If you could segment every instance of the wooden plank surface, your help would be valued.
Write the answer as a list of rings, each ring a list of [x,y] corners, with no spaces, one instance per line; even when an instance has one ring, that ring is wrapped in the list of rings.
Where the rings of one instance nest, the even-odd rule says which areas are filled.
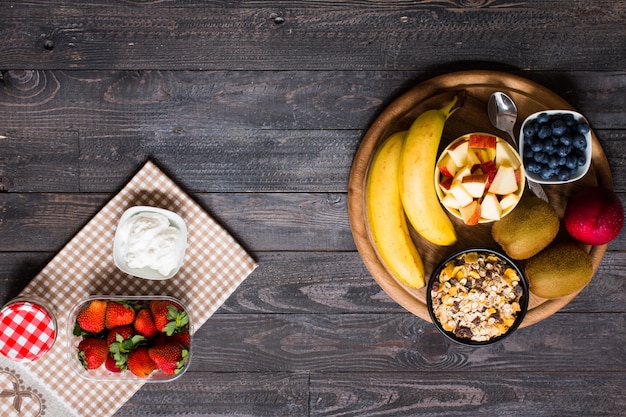
[[[626,234],[614,239],[590,285],[560,312],[495,346],[475,349],[453,345],[437,333],[433,326],[402,309],[375,283],[356,250],[347,214],[348,173],[365,131],[386,106],[417,83],[448,72],[473,69],[498,70],[525,77],[552,90],[588,118],[608,158],[617,195],[626,202],[626,68],[626,3],[619,1],[574,2],[562,0],[538,2],[500,0],[411,2],[364,1],[336,2],[191,1],[113,2],[98,0],[53,2],[37,0],[24,2],[2,1],[0,16],[0,304],[15,296],[131,177],[150,158],[232,233],[259,262],[259,267],[196,334],[191,370],[174,383],[145,385],[115,416],[468,416],[621,416],[625,408]]]

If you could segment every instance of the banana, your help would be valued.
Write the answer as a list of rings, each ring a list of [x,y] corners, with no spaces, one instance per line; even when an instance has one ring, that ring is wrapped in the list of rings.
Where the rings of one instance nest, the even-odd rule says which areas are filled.
[[[432,243],[442,246],[448,246],[456,243],[457,239],[453,224],[440,204],[435,190],[434,173],[438,149],[446,120],[458,107],[458,95],[452,101],[440,109],[433,109],[423,112],[411,125],[405,137],[401,158],[400,182],[401,198],[404,210],[412,226],[419,234]]]
[[[399,176],[401,151],[406,131],[396,133],[387,138],[374,156],[370,168],[366,190],[366,202],[367,216],[374,244],[387,267],[395,277],[408,286],[414,288],[422,288],[425,283],[423,262],[410,236],[400,196]]]

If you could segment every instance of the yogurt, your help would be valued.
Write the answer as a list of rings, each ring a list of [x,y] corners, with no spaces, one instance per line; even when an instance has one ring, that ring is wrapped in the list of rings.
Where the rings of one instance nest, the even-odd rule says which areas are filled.
[[[148,268],[155,270],[163,276],[167,276],[179,266],[182,246],[185,244],[182,231],[171,225],[167,217],[163,214],[151,212],[138,212],[121,225],[121,249],[123,257],[129,268],[137,269]]]

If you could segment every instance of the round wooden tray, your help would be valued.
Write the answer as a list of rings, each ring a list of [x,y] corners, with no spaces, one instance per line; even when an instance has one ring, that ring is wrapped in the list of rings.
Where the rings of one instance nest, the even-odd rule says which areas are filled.
[[[379,256],[372,241],[365,211],[365,193],[368,171],[373,154],[381,142],[391,134],[408,128],[418,115],[426,110],[441,107],[460,91],[465,91],[464,105],[451,116],[446,123],[440,147],[440,151],[455,138],[467,133],[479,131],[495,134],[507,138],[506,134],[494,128],[489,121],[487,113],[487,102],[493,91],[502,91],[511,96],[518,108],[517,131],[525,118],[535,112],[548,109],[562,109],[575,110],[571,105],[549,90],[524,78],[505,73],[492,71],[465,71],[442,75],[419,84],[401,96],[385,108],[366,133],[356,153],[350,174],[348,194],[348,207],[350,223],[357,248],[366,266],[376,281],[389,296],[406,309],[424,320],[431,321],[427,309],[425,288],[414,290],[401,283],[389,272]],[[458,235],[458,243],[449,247],[440,247],[427,241],[412,230],[412,237],[422,257],[427,281],[438,264],[451,254],[461,249],[480,246],[501,249],[491,237],[491,224],[467,226],[457,219],[450,216]],[[610,189],[614,188],[608,162],[596,135],[592,131],[593,145],[592,164],[587,174],[580,180],[570,184],[543,186],[551,202],[561,219],[568,199],[575,191],[590,186],[599,185]],[[555,313],[570,302],[578,294],[573,294],[566,297],[548,300],[531,295],[529,310],[521,327],[536,323]],[[608,245],[598,246],[586,246],[592,258],[595,272],[599,266]],[[568,239],[565,229],[562,224],[557,239]],[[519,265],[524,268],[524,261]]]

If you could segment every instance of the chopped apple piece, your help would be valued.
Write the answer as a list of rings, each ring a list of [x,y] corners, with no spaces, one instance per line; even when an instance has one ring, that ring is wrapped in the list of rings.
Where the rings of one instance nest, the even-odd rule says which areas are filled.
[[[471,203],[459,209],[462,218],[465,224],[470,225],[477,225],[481,217],[481,206],[476,199],[471,202]]]
[[[466,165],[467,156],[469,148],[469,143],[466,139],[457,143],[455,147],[448,150],[448,153],[454,162],[458,167],[462,167]]]
[[[469,148],[496,148],[496,144],[497,140],[495,136],[484,134],[471,134],[469,140]]]
[[[489,154],[487,150],[486,149],[482,149],[478,148],[473,150],[475,151],[474,152],[478,158],[481,162],[482,163],[484,163],[488,161],[492,161],[493,160],[489,158]]]
[[[498,169],[494,178],[489,188],[489,192],[500,195],[504,195],[515,192],[518,188],[518,184],[516,179],[515,170],[511,166],[507,165],[501,165]]]
[[[455,163],[449,153],[442,157],[440,161],[437,166],[442,174],[448,177],[453,177],[456,173],[459,167]]]
[[[497,172],[497,168],[493,161],[485,161],[481,166],[482,171],[489,176],[486,186],[487,190],[488,189],[494,178]]]
[[[500,199],[500,205],[502,209],[502,210],[506,210],[511,207],[515,205],[519,200],[520,197],[516,194],[515,193],[511,193],[504,196]]]
[[[441,201],[442,204],[450,209],[459,209],[460,207],[458,202],[455,197],[451,194],[447,194]]]
[[[450,193],[455,197],[459,204],[459,208],[465,206],[469,204],[473,201],[473,198],[465,188],[461,181],[454,181],[450,189]]]
[[[498,142],[496,146],[496,150],[495,161],[496,166],[509,165],[515,170],[519,168],[520,164],[519,158],[516,155],[510,146],[503,142]]]
[[[486,219],[491,220],[500,220],[502,212],[502,208],[497,196],[492,193],[487,193],[483,199],[481,205],[481,216]]]
[[[442,189],[444,192],[448,192],[450,190],[452,183],[452,178],[450,177],[442,177],[442,180],[440,181],[440,185]]]
[[[461,181],[464,177],[472,174],[472,167],[473,166],[470,165],[466,166],[462,167],[464,168],[459,169],[453,178],[453,183],[456,181]]]
[[[466,161],[466,165],[476,166],[481,164],[481,162],[479,158],[474,151],[475,150],[469,149],[467,154]]]
[[[486,174],[471,174],[473,175],[468,175],[462,178],[462,182],[463,186],[473,198],[477,198],[478,199],[482,197],[486,187],[486,184],[490,176]]]

